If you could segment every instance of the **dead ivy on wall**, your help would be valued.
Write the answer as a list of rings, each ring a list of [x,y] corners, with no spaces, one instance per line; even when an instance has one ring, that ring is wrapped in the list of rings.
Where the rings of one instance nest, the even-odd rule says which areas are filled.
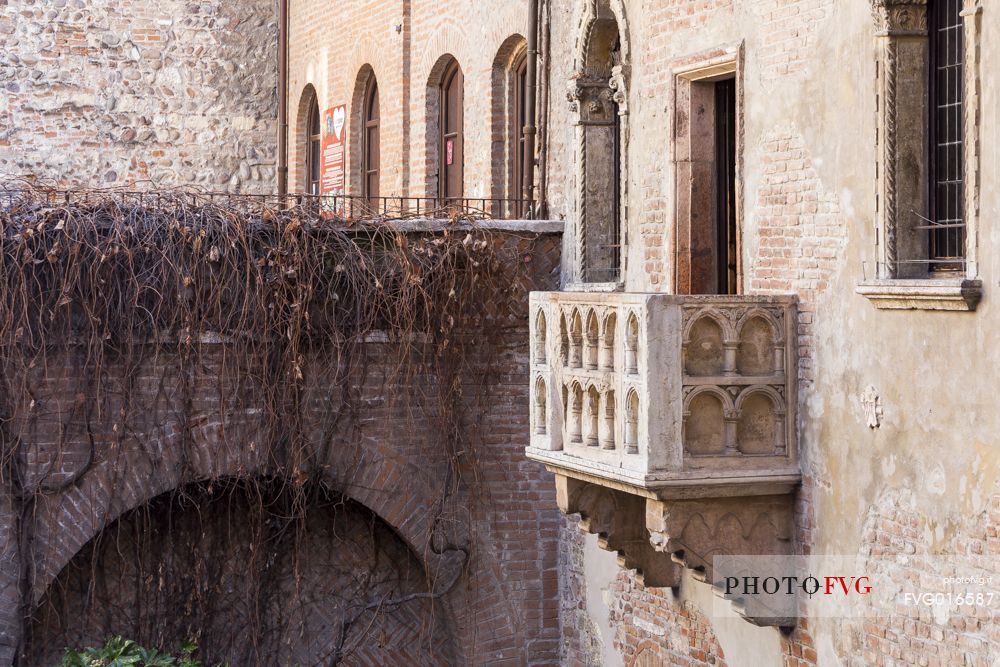
[[[269,489],[280,479],[281,515],[303,517],[315,494],[333,494],[325,467],[333,449],[359,445],[355,438],[372,386],[380,387],[395,411],[434,432],[442,467],[440,511],[432,531],[457,522],[445,514],[449,497],[460,485],[477,486],[475,417],[468,410],[481,396],[467,396],[470,376],[485,385],[507,327],[519,320],[525,296],[524,265],[489,231],[454,218],[436,231],[410,232],[399,222],[331,220],[309,205],[283,209],[253,198],[210,199],[182,191],[139,196],[112,192],[58,194],[38,188],[8,193],[0,204],[0,428],[3,479],[17,512],[25,627],[23,655],[32,653],[31,621],[39,594],[33,526],[38,503],[78,487],[88,475],[103,474],[125,505],[129,472],[167,467],[179,483],[198,482],[208,430],[219,461],[242,447],[241,461],[250,447]],[[150,431],[171,422],[174,454],[167,461]],[[445,527],[431,542],[440,550],[462,548],[463,537]],[[361,618],[354,636],[343,632],[337,663],[370,623]],[[245,485],[258,483],[250,477],[239,480],[241,498],[253,497]],[[190,589],[175,604],[193,605]],[[178,503],[159,503],[157,512],[168,511]],[[429,592],[449,587],[429,581]],[[117,516],[97,517],[103,527]]]

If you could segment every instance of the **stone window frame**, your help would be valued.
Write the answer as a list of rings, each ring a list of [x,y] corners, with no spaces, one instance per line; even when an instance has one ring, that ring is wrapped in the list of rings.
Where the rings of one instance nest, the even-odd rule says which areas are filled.
[[[620,0],[583,0],[574,49],[573,72],[568,81],[567,98],[572,126],[575,130],[574,140],[575,186],[572,198],[576,213],[573,229],[571,259],[565,291],[615,292],[624,290],[627,267],[629,236],[629,146],[630,142],[629,95],[631,88],[631,39],[624,2]],[[606,112],[613,104],[617,105],[620,125],[618,214],[619,254],[617,280],[604,282],[589,282],[585,276],[587,174],[586,128],[593,110],[600,108]],[[598,86],[589,72],[588,59],[591,40],[599,20],[610,18],[616,22],[621,51],[621,62],[608,73],[608,86]]]
[[[965,23],[965,147],[964,162],[965,182],[966,270],[955,277],[923,276],[917,268],[909,271],[899,263],[900,255],[921,256],[923,237],[902,214],[908,204],[918,211],[926,211],[928,181],[927,166],[927,66],[929,53],[927,0],[871,0],[876,29],[877,111],[876,276],[864,278],[856,290],[880,309],[975,310],[982,293],[978,262],[980,167],[982,0],[965,0],[962,13]]]
[[[672,62],[672,101],[671,156],[673,167],[674,220],[671,232],[671,247],[674,263],[672,274],[672,292],[677,293],[691,293],[679,291],[682,280],[681,275],[685,269],[690,273],[692,262],[690,240],[692,221],[697,209],[693,204],[692,190],[699,185],[684,166],[692,162],[692,139],[690,135],[692,111],[690,107],[692,86],[699,83],[710,83],[730,77],[736,81],[736,147],[735,151],[736,197],[737,294],[745,293],[743,253],[744,193],[744,119],[745,109],[744,94],[745,44],[741,42],[710,49],[682,57]],[[683,246],[685,237],[688,241],[686,255]],[[685,228],[689,231],[686,238],[682,233]],[[714,216],[709,223],[715,226]]]

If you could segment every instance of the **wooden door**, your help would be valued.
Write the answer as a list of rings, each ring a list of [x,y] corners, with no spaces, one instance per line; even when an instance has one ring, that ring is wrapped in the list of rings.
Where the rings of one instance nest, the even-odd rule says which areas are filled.
[[[364,110],[363,161],[363,195],[369,199],[369,205],[375,206],[380,190],[380,149],[379,126],[379,95],[377,83],[374,78],[370,82],[365,99]]]
[[[446,204],[450,200],[459,199],[463,196],[463,179],[464,151],[463,128],[464,78],[457,61],[449,65],[442,80],[440,100],[440,124],[441,138],[439,154],[440,165],[439,194]]]

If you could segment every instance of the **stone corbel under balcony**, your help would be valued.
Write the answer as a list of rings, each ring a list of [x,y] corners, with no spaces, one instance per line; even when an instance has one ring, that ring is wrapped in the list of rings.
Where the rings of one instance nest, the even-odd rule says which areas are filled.
[[[882,279],[865,281],[859,284],[856,291],[870,300],[874,306],[880,309],[974,311],[982,297],[982,281],[964,278],[949,278],[947,279]]]

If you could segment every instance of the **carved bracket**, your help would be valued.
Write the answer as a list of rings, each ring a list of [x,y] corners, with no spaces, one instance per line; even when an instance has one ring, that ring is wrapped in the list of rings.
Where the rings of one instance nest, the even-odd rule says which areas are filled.
[[[675,561],[704,575],[711,582],[712,558],[717,555],[789,555],[792,551],[793,519],[792,497],[788,495],[666,501],[649,499],[646,503],[646,526],[650,534],[650,542],[657,551],[669,553]]]
[[[579,513],[581,517],[580,528],[585,532],[598,535],[598,544],[603,549],[617,553],[619,566],[625,569],[635,569],[640,582],[646,587],[677,587],[680,582],[680,569],[667,554],[657,552],[650,543],[644,520],[644,498],[627,493],[561,475],[556,475],[557,498],[560,509],[567,514]]]

